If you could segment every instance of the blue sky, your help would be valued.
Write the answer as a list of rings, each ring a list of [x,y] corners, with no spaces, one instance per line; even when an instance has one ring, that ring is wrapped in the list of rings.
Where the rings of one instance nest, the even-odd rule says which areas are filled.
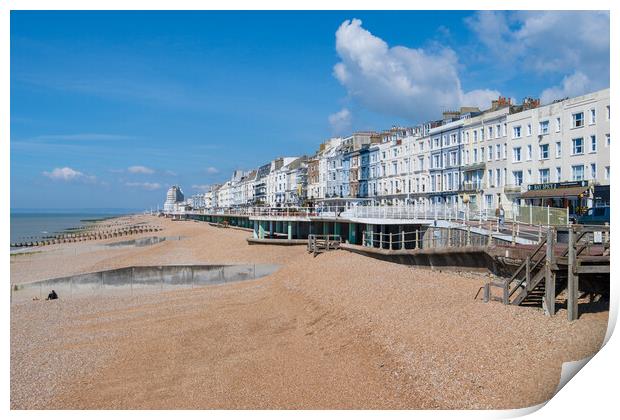
[[[163,201],[167,186],[180,183],[187,195],[201,190],[202,186],[227,179],[234,168],[254,168],[277,156],[310,154],[328,137],[357,130],[389,128],[393,124],[410,125],[439,116],[442,109],[472,104],[482,107],[499,94],[520,100],[526,96],[542,97],[543,101],[580,94],[609,86],[609,14],[594,12],[177,12],[46,12],[12,11],[11,16],[11,208],[147,208]]]

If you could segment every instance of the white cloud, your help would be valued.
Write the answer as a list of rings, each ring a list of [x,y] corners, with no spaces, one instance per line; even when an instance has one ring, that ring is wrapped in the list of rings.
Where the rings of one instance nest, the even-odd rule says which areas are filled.
[[[218,174],[219,172],[220,171],[216,168],[211,166],[211,167],[206,168],[206,170],[207,174],[212,175]]]
[[[344,134],[350,130],[351,126],[352,113],[346,108],[344,108],[339,111],[328,116],[328,121],[334,134]]]
[[[138,174],[153,174],[155,171],[152,169],[144,166],[136,165],[137,166],[132,166],[127,169],[129,173]]]
[[[156,190],[161,188],[161,186],[159,183],[147,182],[126,182],[125,185],[129,187],[140,188],[151,191]]]
[[[569,76],[564,77],[560,86],[557,86],[543,90],[540,99],[543,104],[550,103],[554,100],[559,99],[578,96],[588,92],[591,82],[586,75],[578,71]]]
[[[578,95],[609,86],[610,29],[609,12],[605,11],[528,11],[514,12],[492,11],[481,11],[465,21],[487,50],[479,54],[480,58],[507,74],[517,74],[522,77],[557,76],[563,77],[561,84],[545,90],[540,94],[543,104],[559,97]]]
[[[359,18],[343,22],[336,33],[336,49],[341,61],[334,66],[334,76],[347,90],[349,95],[359,101],[369,109],[389,115],[393,115],[417,121],[428,119],[437,118],[442,109],[453,109],[467,104],[465,100],[498,97],[500,92],[489,90],[479,90],[472,92],[463,92],[457,69],[458,60],[455,52],[449,48],[438,48],[433,50],[417,49],[400,46],[391,47],[384,41],[363,28]],[[483,108],[490,106],[488,102]]]
[[[76,180],[84,177],[85,175],[81,172],[73,169],[69,167],[65,167],[61,168],[55,168],[50,172],[44,171],[43,175],[53,180],[65,181],[66,182]]]
[[[169,170],[167,170],[163,173],[166,175],[171,176],[177,176],[177,173],[173,171]]]

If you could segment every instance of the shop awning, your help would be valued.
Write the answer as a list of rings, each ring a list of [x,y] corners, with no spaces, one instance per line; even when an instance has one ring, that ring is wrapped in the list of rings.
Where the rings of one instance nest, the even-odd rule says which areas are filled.
[[[552,189],[530,190],[525,192],[521,194],[521,198],[527,199],[538,198],[553,198],[572,197],[576,197],[583,193],[587,193],[589,187],[578,186],[580,187],[572,187]]]

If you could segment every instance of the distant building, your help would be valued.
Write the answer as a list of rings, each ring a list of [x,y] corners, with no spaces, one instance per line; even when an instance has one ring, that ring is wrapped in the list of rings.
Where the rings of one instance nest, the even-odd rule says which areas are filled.
[[[169,189],[167,193],[166,199],[164,203],[164,211],[169,212],[175,210],[175,205],[184,201],[184,196],[180,186],[173,185]]]

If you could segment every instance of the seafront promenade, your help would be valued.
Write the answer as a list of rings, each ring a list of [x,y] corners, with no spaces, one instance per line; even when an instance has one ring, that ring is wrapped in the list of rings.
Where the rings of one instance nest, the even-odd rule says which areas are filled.
[[[586,306],[578,322],[567,322],[566,316],[546,317],[541,310],[483,302],[473,297],[491,277],[482,274],[436,271],[393,263],[339,250],[312,257],[303,246],[249,245],[247,231],[218,228],[203,222],[139,215],[131,221],[162,225],[158,236],[174,238],[144,246],[107,246],[118,238],[37,247],[38,252],[11,257],[11,284],[125,267],[183,264],[276,264],[281,268],[267,277],[235,283],[141,295],[62,298],[56,301],[24,301],[11,304],[11,408],[515,408],[539,404],[552,396],[559,380],[562,362],[587,358],[600,348],[607,326],[608,311]]]

